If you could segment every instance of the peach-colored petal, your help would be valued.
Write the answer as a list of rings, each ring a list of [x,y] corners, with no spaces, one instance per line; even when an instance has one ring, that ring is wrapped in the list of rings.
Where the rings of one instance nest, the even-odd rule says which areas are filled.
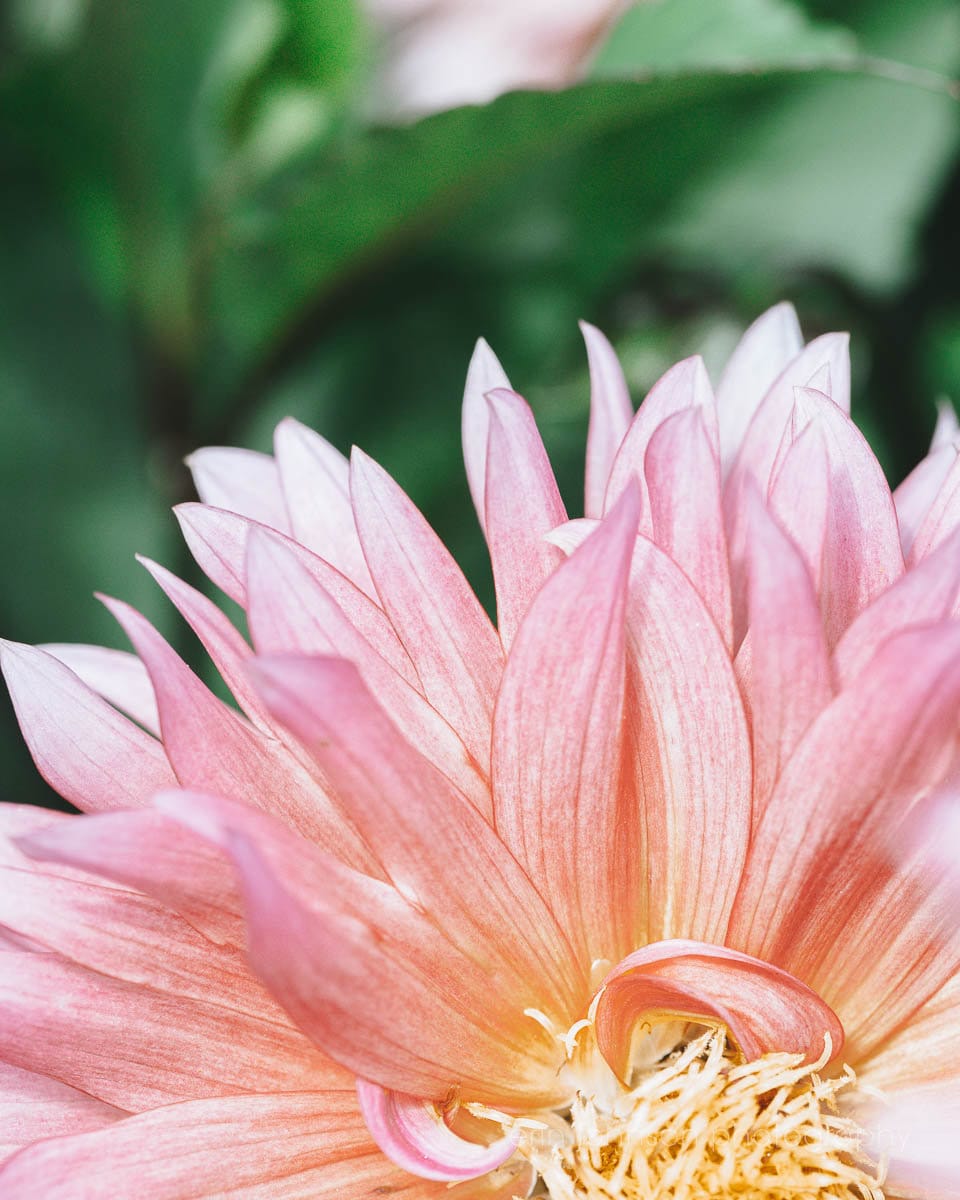
[[[753,810],[755,823],[765,808],[777,779],[802,735],[833,697],[832,672],[817,600],[810,574],[799,551],[751,490],[747,498],[751,506],[745,575],[749,584],[749,634],[736,660],[751,713],[754,773],[753,784]]]
[[[279,423],[274,433],[274,448],[284,494],[290,515],[293,535],[295,540],[332,565],[368,595],[376,594],[360,545],[350,500],[349,463],[343,454],[322,437],[289,416]]]
[[[3,1187],[2,1164],[11,1154],[34,1141],[98,1129],[113,1124],[124,1112],[51,1078],[0,1062],[0,1187]],[[39,1189],[34,1195],[44,1194]]]
[[[496,388],[510,388],[510,382],[496,356],[485,340],[481,338],[477,343],[470,361],[464,391],[462,413],[462,448],[468,484],[481,527],[485,525],[486,513],[485,493],[488,449],[489,417],[486,395]]]
[[[196,634],[234,697],[251,720],[262,729],[268,729],[269,723],[264,709],[256,693],[249,684],[244,665],[253,653],[244,638],[216,605],[200,592],[161,566],[139,555],[138,560],[150,573]]]
[[[586,448],[585,481],[585,517],[598,519],[603,513],[604,498],[611,469],[617,453],[633,418],[633,408],[628,386],[617,356],[606,337],[592,325],[581,320],[580,327],[588,355],[590,378],[590,414]]]
[[[357,1080],[357,1091],[360,1108],[372,1136],[380,1148],[393,1162],[421,1178],[449,1182],[474,1179],[497,1169],[513,1156],[517,1146],[517,1134],[508,1135],[488,1145],[470,1142],[459,1136],[447,1125],[436,1106],[420,1099],[392,1092],[362,1080]]]
[[[568,942],[525,874],[489,825],[449,781],[407,744],[365,687],[354,665],[339,659],[258,659],[256,679],[273,714],[304,744],[320,766],[337,801],[349,815],[379,863],[405,897],[433,918],[465,952],[501,961],[527,999],[520,1007],[547,1007],[572,1020],[582,1000],[582,980],[571,959]]]
[[[391,1165],[374,1146],[357,1111],[356,1097],[350,1092],[303,1092],[277,1095],[231,1095],[212,1100],[188,1100],[134,1116],[101,1131],[39,1143],[18,1154],[0,1174],[0,1187],[6,1200],[99,1200],[108,1197],[144,1196],[152,1200],[247,1200],[275,1196],[288,1200],[360,1200],[379,1195],[415,1200],[444,1195],[442,1188],[416,1180]]]
[[[615,959],[631,944],[632,912],[638,898],[625,877],[619,850],[638,838],[637,813],[618,803],[625,664],[625,608],[638,516],[638,496],[630,487],[614,510],[576,552],[552,575],[532,604],[509,657],[495,712],[493,760],[494,807],[496,830],[536,884],[572,940],[586,969],[595,958]]]
[[[23,735],[40,773],[58,793],[81,809],[95,810],[142,806],[153,792],[172,785],[175,779],[161,744],[102,700],[68,668],[42,650],[8,641],[0,644],[0,660]]]
[[[702,359],[696,356],[684,360],[671,367],[652,388],[638,410],[621,444],[611,469],[605,497],[605,511],[609,511],[618,499],[632,478],[639,480],[643,499],[641,531],[649,535],[650,527],[647,512],[644,462],[648,446],[655,431],[666,418],[688,407],[713,406],[713,392]]]
[[[276,462],[270,456],[252,451],[228,447],[206,447],[191,454],[187,460],[198,493],[204,504],[234,512],[284,532],[291,530]]]
[[[596,1012],[597,1040],[603,1054],[621,1077],[627,1074],[633,1028],[640,1022],[681,1016],[724,1024],[748,1061],[772,1051],[802,1053],[812,1062],[821,1057],[828,1036],[833,1058],[840,1054],[845,1033],[837,1017],[814,992],[792,976],[760,960],[723,947],[683,940],[655,942],[627,956],[606,976]]]
[[[836,647],[834,659],[841,685],[846,686],[856,677],[879,647],[889,636],[912,625],[925,624],[960,616],[960,529],[957,529],[921,562],[914,566],[863,610],[846,631]]]
[[[332,1057],[362,1077],[403,1092],[441,1100],[454,1088],[490,1103],[525,1102],[532,1096],[554,1097],[557,1088],[555,1050],[536,1023],[522,1014],[526,999],[498,945],[475,939],[471,946],[456,945],[457,929],[450,930],[391,886],[352,871],[255,809],[196,794],[167,794],[157,800],[164,810],[228,852],[241,878],[247,912],[250,959],[256,971],[300,1027]]]
[[[242,945],[244,936],[239,899],[231,872],[220,855],[184,832],[180,826],[150,809],[65,820],[40,828],[18,829],[17,846],[30,857],[87,871],[144,892],[183,916],[186,921],[216,943]],[[14,808],[4,805],[0,813]]]
[[[280,742],[261,733],[213,694],[139,613],[118,601],[104,600],[127,634],[149,670],[158,702],[165,747],[181,784],[230,795],[282,815],[289,822],[345,861],[363,868],[370,867],[370,857],[330,804],[319,783]]]
[[[231,1009],[272,1020],[282,1019],[278,1009],[250,974],[242,952],[235,946],[217,946],[171,910],[131,888],[68,870],[54,863],[32,861],[23,854],[37,845],[29,833],[24,839],[0,838],[0,924],[27,938],[38,949],[52,951],[90,970],[163,991],[219,1003]],[[97,818],[77,817],[51,827],[55,833],[88,820],[97,822]]]
[[[147,672],[141,661],[131,653],[93,645],[59,643],[42,645],[38,647],[68,667],[86,685],[155,736],[159,736],[159,721],[153,689]]]
[[[492,812],[489,783],[467,751],[459,735],[406,679],[378,653],[344,614],[333,598],[286,545],[261,528],[252,530],[248,545],[248,619],[254,643],[260,654],[319,654],[343,656],[356,664],[368,688],[375,693],[409,743],[444,772],[451,781],[488,817]]]
[[[803,339],[795,310],[791,304],[783,302],[765,311],[746,331],[732,353],[721,376],[716,395],[720,424],[720,439],[723,464],[726,469],[735,457],[749,422],[767,392],[781,373],[803,348]]]
[[[496,587],[498,631],[505,650],[509,647],[535,593],[563,559],[562,553],[545,539],[548,533],[568,518],[532,412],[523,398],[502,388],[488,393],[489,416],[487,470],[485,490],[485,529]]]
[[[838,936],[858,905],[860,892],[874,868],[875,856],[861,857],[861,851],[917,791],[936,782],[948,763],[957,734],[960,699],[960,623],[950,622],[903,632],[889,639],[848,689],[840,693],[808,730],[780,778],[753,839],[730,930],[731,944],[808,978],[817,955],[832,954],[831,934]]]
[[[932,1087],[956,1081],[960,1076],[960,1038],[956,1035],[960,1025],[960,972],[957,972],[896,1030],[889,1033],[881,1046],[875,1048],[867,1059],[858,1065],[857,1069],[865,1084],[888,1096],[918,1088]]]
[[[414,505],[383,469],[356,449],[352,458],[351,483],[354,507],[361,542],[383,606],[415,666],[427,698],[461,734],[465,744],[483,771],[488,770],[490,734],[493,706],[502,668],[502,650],[495,631],[455,561]]]
[[[960,448],[949,442],[935,448],[916,466],[898,486],[893,493],[901,534],[901,540],[904,556],[910,556],[916,535],[960,453]]]
[[[917,530],[910,552],[910,565],[921,561],[941,544],[960,524],[960,448],[932,503]]]
[[[751,820],[751,771],[749,739],[743,704],[730,660],[714,622],[686,577],[661,549],[641,538],[635,550],[627,615],[628,661],[627,737],[632,748],[627,772],[635,772],[636,803],[641,806],[644,827],[640,859],[645,879],[645,910],[637,912],[636,944],[682,935],[706,941],[721,941],[746,852]]]
[[[731,583],[721,501],[719,449],[715,414],[709,404],[681,410],[663,421],[651,437],[644,462],[652,523],[652,540],[662,547],[690,578],[713,617],[729,649],[732,645]]]
[[[185,1098],[222,1096],[239,1091],[292,1091],[322,1085],[332,1070],[323,1057],[313,1052],[304,1037],[290,1026],[232,1011],[223,1005],[112,978],[68,962],[56,955],[7,951],[0,955],[0,1058],[16,1066],[50,1076],[117,1107],[137,1111]]]
[[[246,554],[249,535],[257,528],[265,528],[234,514],[200,505],[182,505],[174,510],[184,531],[185,537],[198,563],[212,581],[241,606],[246,606]],[[274,531],[268,530],[269,535],[281,541],[336,603],[345,617],[370,644],[398,671],[411,682],[419,683],[414,667],[388,619],[376,603],[332,566],[292,540],[283,538]]]

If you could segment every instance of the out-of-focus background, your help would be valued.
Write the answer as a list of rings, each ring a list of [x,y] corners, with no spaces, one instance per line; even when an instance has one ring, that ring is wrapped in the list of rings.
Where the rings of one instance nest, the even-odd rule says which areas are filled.
[[[535,410],[572,508],[576,508],[589,387],[576,318],[600,324],[619,348],[637,401],[671,361],[699,349],[715,370],[742,328],[769,303],[793,297],[808,335],[845,327],[854,335],[854,411],[895,483],[925,450],[938,395],[960,394],[960,107],[945,82],[960,72],[960,6],[953,0],[654,0],[632,6],[593,0],[200,0],[7,0],[0,17],[0,634],[17,640],[125,643],[92,593],[97,589],[134,602],[195,663],[197,647],[133,556],[138,550],[198,583],[168,507],[192,495],[182,456],[203,443],[269,448],[272,425],[290,412],[346,449],[356,441],[390,469],[432,519],[484,596],[490,595],[481,541],[465,489],[459,450],[459,399],[474,338],[485,335]],[[0,799],[55,804],[31,765],[4,698],[0,722]]]

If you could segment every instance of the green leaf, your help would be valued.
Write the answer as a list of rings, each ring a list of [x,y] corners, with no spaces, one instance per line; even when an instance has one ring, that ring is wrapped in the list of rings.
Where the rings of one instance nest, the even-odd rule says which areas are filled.
[[[799,6],[784,0],[650,0],[629,9],[599,52],[590,72],[594,78],[627,78],[643,71],[673,69],[744,69],[773,62],[798,66],[852,63],[858,51],[856,36],[845,28],[811,21]]]

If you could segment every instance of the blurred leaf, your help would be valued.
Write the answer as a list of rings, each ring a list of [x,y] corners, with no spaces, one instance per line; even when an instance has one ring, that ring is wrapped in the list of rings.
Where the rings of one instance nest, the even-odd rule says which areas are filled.
[[[711,68],[747,69],[757,64],[775,62],[797,66],[851,63],[857,52],[857,39],[849,30],[811,21],[800,6],[783,0],[650,0],[630,7],[596,57],[591,73],[594,78],[628,77],[644,70]]]

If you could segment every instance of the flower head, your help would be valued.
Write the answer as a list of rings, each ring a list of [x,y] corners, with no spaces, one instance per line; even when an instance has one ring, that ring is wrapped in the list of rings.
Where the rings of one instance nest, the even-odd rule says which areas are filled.
[[[595,328],[583,327],[592,371],[584,518],[569,520],[531,413],[483,342],[470,365],[462,418],[467,478],[490,551],[496,589],[496,628],[423,516],[381,467],[357,450],[349,463],[317,435],[288,419],[277,428],[274,456],[204,449],[190,461],[202,501],[177,512],[199,565],[246,613],[252,647],[209,600],[154,563],[145,564],[200,638],[239,706],[219,701],[139,613],[107,599],[138,657],[87,647],[4,647],[3,665],[28,745],[47,780],[89,816],[4,808],[0,1066],[12,1118],[0,1180],[4,1197],[373,1196],[643,1200],[653,1197],[955,1196],[957,1165],[922,1114],[955,1110],[960,1096],[960,959],[953,866],[925,835],[954,793],[960,706],[960,475],[956,419],[944,412],[930,453],[894,494],[850,417],[846,338],[830,334],[803,347],[793,309],[781,304],[750,327],[714,391],[699,358],[673,366],[634,413],[614,352]]]

